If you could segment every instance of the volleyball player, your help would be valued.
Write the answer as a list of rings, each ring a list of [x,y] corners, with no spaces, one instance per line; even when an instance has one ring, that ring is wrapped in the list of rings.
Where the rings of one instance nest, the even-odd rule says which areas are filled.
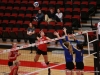
[[[73,38],[76,42],[77,43],[76,48],[72,46],[74,53],[75,51],[76,57],[75,55],[76,68],[76,74],[78,75],[82,75],[83,74],[82,70],[84,69],[83,56],[83,44],[81,43],[72,35]],[[66,35],[66,28],[64,28],[64,32]]]
[[[19,63],[19,61],[14,61],[14,63],[11,71],[9,75],[18,75]]]
[[[41,54],[42,55],[43,55],[45,62],[46,65],[49,66],[49,63],[47,53],[47,45],[48,44],[45,43],[37,45],[37,50],[36,55],[34,59],[34,62],[37,62]],[[38,37],[37,36],[38,42],[43,42],[47,40],[50,40],[50,38],[45,36],[44,32],[41,30],[40,33],[40,37]],[[47,70],[50,72],[50,69]]]
[[[59,41],[61,45],[64,50],[65,57],[66,65],[66,75],[73,75],[73,72],[72,72],[74,68],[73,57],[73,53],[72,46],[68,40],[67,34],[65,33],[66,36],[65,37],[66,41],[64,42],[63,43],[62,38],[61,40],[58,32],[54,32],[54,36],[55,34],[59,39]],[[64,30],[65,32],[65,29]]]
[[[10,71],[11,69],[12,71],[13,61],[15,61],[20,54],[19,52],[18,54],[18,50],[14,50],[17,48],[17,44],[15,43],[13,43],[12,46],[12,48],[8,55],[8,66],[10,67]]]
[[[72,36],[76,42],[77,44],[75,49],[73,46],[73,51],[75,52],[76,56],[75,55],[76,68],[77,72],[76,70],[77,75],[83,75],[83,72],[82,72],[84,68],[83,57],[83,46],[72,34]]]

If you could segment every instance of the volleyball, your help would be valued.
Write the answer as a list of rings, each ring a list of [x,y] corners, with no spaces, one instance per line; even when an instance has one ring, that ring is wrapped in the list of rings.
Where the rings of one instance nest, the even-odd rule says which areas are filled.
[[[39,2],[35,2],[33,3],[34,7],[39,7]]]

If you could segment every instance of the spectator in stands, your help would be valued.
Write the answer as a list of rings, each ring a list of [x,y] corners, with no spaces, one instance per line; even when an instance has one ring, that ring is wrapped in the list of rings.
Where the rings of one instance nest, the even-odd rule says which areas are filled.
[[[62,18],[63,20],[63,13],[59,10],[61,9],[57,9],[57,11],[56,15],[58,18],[57,22],[58,21],[63,22]]]
[[[29,42],[30,44],[35,43],[35,38],[36,40],[35,35],[35,27],[31,25],[33,24],[31,23],[29,23],[29,26],[27,30],[27,34],[29,37]],[[30,49],[31,47],[31,52],[29,53],[32,53],[33,47],[31,45]],[[35,49],[37,48],[35,47],[34,47]]]
[[[98,38],[100,41],[100,21],[97,26],[98,34]]]
[[[51,8],[50,7],[50,12],[45,15],[45,21],[49,23],[49,22],[57,20],[55,18],[55,14],[53,9]]]
[[[38,27],[43,20],[44,18],[44,15],[40,9],[34,18],[34,21],[38,21]]]

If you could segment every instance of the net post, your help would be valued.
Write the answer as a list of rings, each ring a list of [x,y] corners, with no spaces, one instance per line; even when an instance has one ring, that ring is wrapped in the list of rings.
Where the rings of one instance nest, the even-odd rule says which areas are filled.
[[[86,33],[87,37],[88,49],[88,53],[90,56],[90,50],[89,43],[89,39],[88,32]]]
[[[95,52],[97,53],[93,56],[96,56],[98,58],[94,58],[94,69],[95,71],[99,71],[99,72],[97,72],[93,75],[100,75],[100,52],[99,48],[100,50],[100,41],[99,40],[95,40],[97,41],[93,42],[94,53]]]

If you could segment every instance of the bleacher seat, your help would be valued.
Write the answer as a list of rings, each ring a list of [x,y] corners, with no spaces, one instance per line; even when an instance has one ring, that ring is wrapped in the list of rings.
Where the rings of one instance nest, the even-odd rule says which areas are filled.
[[[10,16],[10,20],[17,20],[17,18],[18,14],[16,13],[12,13]]]
[[[73,16],[76,15],[80,15],[80,8],[74,8],[73,11]]]
[[[8,39],[10,38],[9,31],[11,31],[11,28],[5,28],[5,30],[3,30],[2,35],[2,39],[4,42]]]
[[[80,8],[80,1],[74,1],[73,4],[73,8]]]
[[[29,25],[30,21],[24,21],[22,25],[23,25],[23,28],[27,29]]]
[[[72,26],[72,22],[66,22],[64,25],[64,26],[67,30],[68,35],[69,34],[72,34],[73,32]]]
[[[15,27],[20,28],[24,27],[22,26],[23,22],[23,21],[24,20],[18,20],[16,23]]]
[[[72,8],[72,1],[67,1],[64,6],[66,7],[64,8]]]
[[[50,7],[54,8],[56,3],[56,1],[50,1],[49,4],[49,8],[52,8]]]
[[[16,21],[17,20],[10,20],[8,24],[8,27],[13,28],[15,27]]]
[[[64,32],[63,31],[62,29],[56,31],[59,32],[59,35],[62,36]]]
[[[35,7],[37,8],[34,8],[32,13],[35,14],[37,14],[39,12],[37,11],[41,9],[39,7]]]
[[[43,29],[47,28],[48,23],[43,21],[43,22],[40,23],[40,27],[38,28]]]
[[[9,34],[11,42],[12,42],[15,40],[13,39],[17,39],[18,35],[17,34],[18,28],[13,28],[10,32],[9,30]]]
[[[55,29],[55,22],[52,21],[50,22],[49,23],[47,26],[48,29]]]
[[[42,10],[41,11],[45,14],[47,14],[48,8],[44,7],[40,9]]]
[[[31,16],[32,18],[32,14],[26,14],[24,18],[24,21],[31,21],[32,20]]]
[[[17,13],[18,15],[19,8],[20,7],[16,6],[12,9],[12,14],[15,13]]]
[[[17,20],[23,20],[25,16],[25,14],[21,13],[17,16]]]
[[[74,15],[72,18],[72,24],[73,22],[72,27],[79,28],[80,26],[80,15]]]
[[[29,0],[29,3],[28,1],[27,7],[33,7],[34,0]]]
[[[84,8],[88,8],[88,1],[82,1],[81,4],[81,9]]]
[[[63,17],[64,21],[63,19],[64,23],[67,22],[71,22],[72,20],[72,15],[65,15],[64,19]]]
[[[28,38],[27,31],[28,30],[24,30],[23,33],[24,39],[23,37],[25,44],[27,42],[29,37]]]
[[[21,0],[20,2],[20,0],[16,0],[14,3],[14,7],[20,7]]]
[[[7,26],[9,21],[10,20],[3,20],[1,24],[1,26],[3,29],[7,29],[5,28],[9,26]]]
[[[88,8],[82,8],[81,13],[81,20],[87,21],[86,20],[90,17],[89,16],[88,10],[89,12]]]
[[[19,42],[24,38],[23,31],[25,30],[20,28],[17,32],[18,37],[17,35],[17,41]]]
[[[58,22],[55,24],[55,28],[56,30],[64,28],[63,27],[63,22]]]
[[[32,21],[32,25],[36,28],[38,28],[38,22],[36,21]]]
[[[44,7],[47,7],[48,8],[49,1],[47,0],[48,1],[43,1],[42,5],[40,6]]]
[[[54,38],[54,34],[53,34],[55,30],[53,29],[49,29],[46,35],[50,38]]]
[[[63,6],[63,1],[57,1],[56,6],[56,10],[58,8],[62,8]]]
[[[66,26],[68,34],[69,33],[72,33],[73,29],[71,28],[74,27],[79,28],[80,26],[80,22],[83,22],[88,20],[90,14],[94,11],[96,11],[97,6],[97,2],[94,0],[1,0],[0,5],[0,30],[5,30],[2,32],[4,34],[1,34],[1,31],[0,34],[0,38],[1,36],[2,35],[3,35],[3,41],[7,40],[7,38],[11,38],[15,39],[15,35],[18,42],[20,42],[20,39],[24,39],[24,40],[26,43],[28,39],[28,35],[25,33],[27,32],[26,29],[27,29],[30,22],[32,22],[32,23],[36,29],[36,33],[37,35],[42,28],[43,30],[46,34],[48,36],[51,38],[54,38],[54,34],[53,33],[55,30],[60,32],[60,36],[64,34],[63,33],[61,29]],[[58,9],[56,8],[59,8],[63,14],[63,22],[49,22],[51,23],[44,22],[44,20],[41,22],[39,26],[38,27],[38,23],[37,21],[33,21],[33,17],[36,16],[36,15],[40,9],[41,9],[44,14],[44,15],[48,13],[49,12],[49,8],[50,8],[53,7],[55,11],[56,10]],[[33,4],[35,1],[39,2],[40,7],[34,7]],[[16,30],[16,28],[20,30],[15,31],[14,32],[14,28]],[[12,32],[10,32],[11,30],[12,28]],[[93,9],[90,8],[94,7],[93,8]],[[16,32],[16,35],[14,33]],[[19,35],[21,36],[16,36]],[[12,39],[11,41],[13,41]]]
[[[72,8],[66,8],[64,14],[65,15],[72,15]]]

